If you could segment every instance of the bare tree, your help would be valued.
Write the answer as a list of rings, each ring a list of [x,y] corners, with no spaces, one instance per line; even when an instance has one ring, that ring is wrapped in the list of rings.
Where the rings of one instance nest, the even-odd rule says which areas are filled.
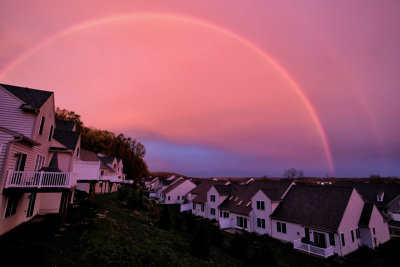
[[[304,177],[304,172],[302,170],[298,170],[295,168],[289,168],[291,169],[286,169],[284,172],[283,176],[286,178],[292,178],[290,179],[296,178],[300,178]]]

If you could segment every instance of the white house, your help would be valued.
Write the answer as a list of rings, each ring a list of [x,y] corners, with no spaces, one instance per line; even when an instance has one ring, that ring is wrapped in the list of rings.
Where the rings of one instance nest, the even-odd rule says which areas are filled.
[[[334,254],[343,256],[358,249],[362,245],[368,245],[362,241],[365,239],[359,223],[364,207],[364,201],[358,192],[353,188],[349,187],[296,185],[291,188],[281,203],[280,203],[271,216],[271,231],[274,238],[293,243],[295,249],[301,250],[306,252],[324,257],[328,257]],[[378,244],[387,241],[387,237],[385,228],[388,228],[379,212],[374,212],[371,219],[375,228],[376,237]]]
[[[74,164],[74,173],[77,173],[77,189],[84,191],[89,194],[94,193],[96,185],[100,180],[100,167],[101,161],[97,155],[93,152],[85,149],[81,149],[79,158]]]
[[[55,128],[54,94],[51,92],[1,84],[0,86],[0,215],[0,235],[12,229],[18,225],[32,218],[39,213],[40,208],[46,207],[49,194],[57,193],[62,195],[57,203],[60,213],[65,213],[76,183],[70,172],[63,172],[57,167],[58,163],[57,156],[50,156],[50,149]],[[44,167],[50,165],[50,169]]]
[[[166,189],[162,191],[162,194],[163,204],[180,204],[187,203],[187,195],[192,189],[196,187],[196,185],[191,181],[187,179],[185,179],[181,177],[182,178],[175,179]]]

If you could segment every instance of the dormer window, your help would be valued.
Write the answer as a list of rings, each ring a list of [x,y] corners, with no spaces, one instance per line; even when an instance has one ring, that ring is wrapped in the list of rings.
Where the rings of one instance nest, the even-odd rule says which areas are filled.
[[[39,135],[42,135],[44,126],[45,118],[43,115],[41,118],[41,121],[39,131]]]
[[[377,201],[379,202],[383,202],[384,196],[384,192],[382,191],[378,193],[377,196]]]

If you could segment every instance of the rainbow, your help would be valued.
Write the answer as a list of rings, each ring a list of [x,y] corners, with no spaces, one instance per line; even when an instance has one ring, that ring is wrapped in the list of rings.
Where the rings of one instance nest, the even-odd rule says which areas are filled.
[[[324,148],[326,158],[331,174],[334,174],[334,164],[331,150],[324,130],[321,122],[315,110],[310,101],[300,87],[286,70],[275,60],[261,49],[251,42],[231,31],[215,24],[196,18],[178,15],[155,13],[136,13],[132,14],[124,14],[86,21],[80,23],[72,26],[45,39],[32,48],[23,53],[4,68],[0,73],[0,79],[2,79],[11,71],[39,50],[45,47],[64,36],[77,32],[81,30],[103,24],[127,20],[154,19],[172,20],[192,24],[212,30],[238,41],[258,54],[278,70],[289,83],[303,103],[311,116]]]

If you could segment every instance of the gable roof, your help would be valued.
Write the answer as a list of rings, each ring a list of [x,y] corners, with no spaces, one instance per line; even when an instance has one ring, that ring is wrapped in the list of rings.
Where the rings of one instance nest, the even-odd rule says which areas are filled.
[[[164,190],[163,191],[164,194],[167,194],[168,193],[179,186],[180,185],[187,181],[190,181],[185,179],[183,179],[183,178],[179,180],[172,184],[167,188]]]
[[[204,180],[196,187],[189,192],[189,193],[194,194],[196,194],[196,196],[192,201],[192,202],[199,203],[205,203],[207,200],[207,193],[210,188],[214,185],[221,185],[225,183],[224,181],[206,180]]]
[[[100,161],[100,160],[97,155],[97,154],[91,151],[83,149],[81,149],[80,154],[80,160],[85,161],[101,162]]]
[[[112,156],[109,157],[105,156],[99,156],[99,157],[104,163],[108,164],[112,164],[115,158],[116,160],[116,157]]]
[[[273,212],[270,217],[274,219],[291,222],[303,225],[307,227],[311,227],[331,231],[337,231],[352,193],[354,189],[350,187],[326,186],[296,185],[289,190],[284,199]]]
[[[76,124],[72,121],[56,120],[56,130],[71,131],[73,131],[73,129],[75,125]]]
[[[76,146],[77,146],[80,135],[80,132],[69,131],[59,130],[56,129],[54,132],[53,138],[57,140],[59,142],[66,147],[70,149],[75,150]]]
[[[378,208],[381,207],[385,207],[397,197],[400,195],[400,184],[396,183],[370,183],[362,182],[346,181],[341,182],[337,182],[336,184],[342,186],[355,187],[358,192],[362,195],[362,197],[369,201],[371,204],[375,204]],[[377,195],[381,193],[383,192],[383,201],[378,201]]]
[[[370,220],[373,208],[373,204],[367,203],[365,203],[361,214],[359,222],[359,226],[361,226],[368,227],[369,225]]]
[[[1,86],[28,105],[35,109],[39,109],[49,98],[53,93],[53,92],[46,91],[28,88],[4,84],[0,84]]]

